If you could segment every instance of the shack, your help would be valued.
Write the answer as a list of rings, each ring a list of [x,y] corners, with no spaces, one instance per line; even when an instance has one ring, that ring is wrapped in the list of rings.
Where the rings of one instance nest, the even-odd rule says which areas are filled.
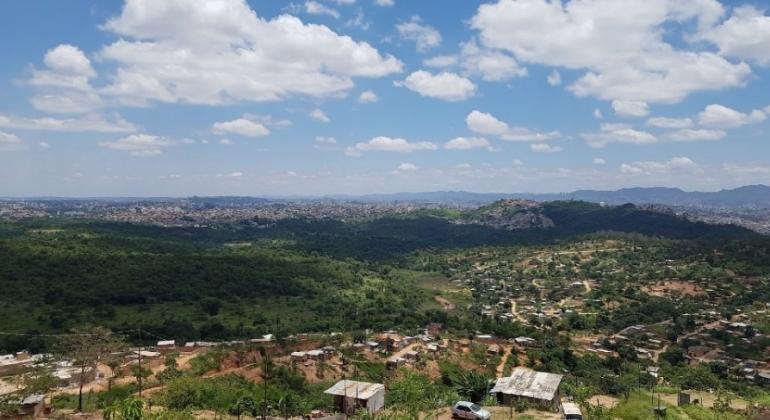
[[[511,405],[515,399],[526,399],[531,401],[541,408],[549,408],[554,409],[558,408],[559,400],[559,388],[564,375],[542,372],[538,372],[527,368],[517,367],[512,372],[511,377],[499,378],[490,393],[496,396],[499,402],[505,405]]]
[[[383,384],[371,383],[348,380],[341,380],[323,393],[334,396],[334,404],[336,411],[349,415],[355,414],[359,409],[363,409],[369,412],[376,412],[383,409],[385,401],[385,387]]]

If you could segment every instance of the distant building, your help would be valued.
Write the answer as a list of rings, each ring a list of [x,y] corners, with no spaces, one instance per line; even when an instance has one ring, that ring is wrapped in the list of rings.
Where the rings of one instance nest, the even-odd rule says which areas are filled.
[[[348,380],[341,380],[323,393],[334,396],[334,404],[336,411],[350,415],[361,409],[371,412],[376,412],[383,409],[385,402],[385,387],[383,384],[371,383]]]
[[[515,399],[528,399],[543,407],[557,408],[559,401],[559,388],[564,375],[535,371],[527,368],[517,367],[512,372],[510,377],[499,378],[490,393],[496,395],[498,401],[506,405],[512,404]]]

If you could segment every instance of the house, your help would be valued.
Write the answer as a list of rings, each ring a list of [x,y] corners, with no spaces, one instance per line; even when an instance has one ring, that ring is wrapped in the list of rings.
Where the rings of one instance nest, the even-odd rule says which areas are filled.
[[[516,367],[512,372],[510,377],[499,378],[490,393],[495,394],[499,402],[505,405],[511,405],[515,399],[525,399],[530,400],[540,407],[547,407],[554,408],[558,407],[559,399],[559,388],[564,375],[536,371],[522,367]]]
[[[499,345],[495,344],[490,344],[487,348],[487,353],[490,355],[497,355],[501,353],[501,348]]]
[[[175,340],[160,340],[162,341],[158,341],[156,347],[159,352],[164,353],[171,352],[175,350],[176,346]]]
[[[405,365],[407,360],[404,358],[396,356],[393,356],[387,360],[386,365],[388,369],[397,369]]]
[[[582,420],[583,418],[582,413],[578,405],[574,403],[570,402],[563,402],[561,406],[561,418],[564,420]]]
[[[341,380],[323,393],[334,396],[334,404],[336,411],[349,415],[353,415],[358,409],[363,409],[369,412],[376,412],[383,409],[385,402],[385,387],[383,384],[371,383],[347,380]]]
[[[307,352],[295,351],[290,354],[290,358],[292,362],[305,362],[307,359]]]
[[[688,357],[693,358],[698,358],[702,357],[711,351],[710,347],[699,345],[694,346],[688,347],[686,352]]]
[[[0,415],[0,419],[6,420],[10,420],[41,417],[45,412],[46,408],[45,399],[45,395],[41,394],[29,396],[13,405],[18,405],[18,408],[15,414]]]
[[[323,350],[319,349],[315,349],[317,350],[311,350],[307,352],[306,351],[307,357],[311,360],[324,360],[326,354]]]
[[[521,336],[519,337],[514,338],[514,342],[519,345],[525,347],[527,347],[532,346],[536,344],[536,340],[534,338]]]

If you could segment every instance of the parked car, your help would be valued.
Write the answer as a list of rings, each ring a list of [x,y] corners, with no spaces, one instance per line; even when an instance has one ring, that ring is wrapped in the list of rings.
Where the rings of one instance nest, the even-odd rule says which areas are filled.
[[[489,412],[478,405],[467,401],[458,401],[452,409],[452,416],[459,419],[482,420],[488,420],[492,417]]]

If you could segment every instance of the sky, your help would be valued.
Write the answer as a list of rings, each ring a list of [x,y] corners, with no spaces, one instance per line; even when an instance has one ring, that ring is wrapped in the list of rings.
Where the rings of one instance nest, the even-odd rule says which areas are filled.
[[[494,1],[303,0],[38,0],[0,2],[0,192],[0,196],[66,196],[315,195],[460,190],[483,192],[553,192],[645,186],[662,186],[708,191],[770,181],[770,5],[762,0],[498,0]]]

